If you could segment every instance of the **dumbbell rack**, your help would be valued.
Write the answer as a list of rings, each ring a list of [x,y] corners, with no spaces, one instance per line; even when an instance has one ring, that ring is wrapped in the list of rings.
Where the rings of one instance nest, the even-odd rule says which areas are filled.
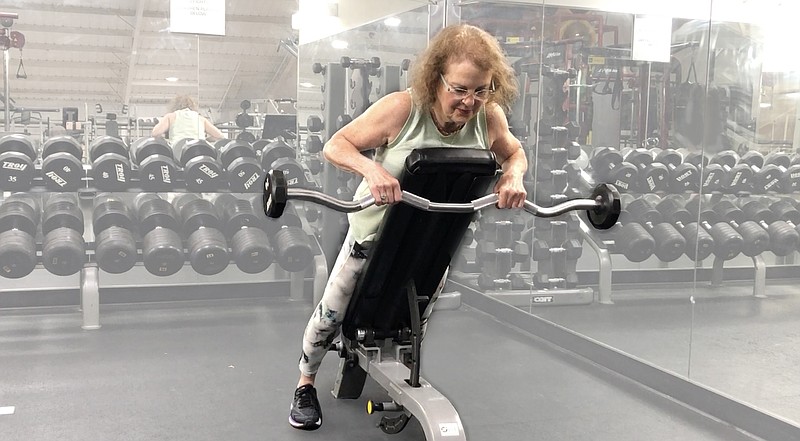
[[[538,218],[533,223],[534,227],[522,234],[522,240],[530,240],[531,258],[538,263],[530,282],[511,279],[510,275],[505,277],[511,282],[505,282],[499,278],[502,287],[512,287],[513,291],[491,290],[485,293],[515,306],[558,305],[588,304],[594,301],[594,290],[578,287],[577,270],[577,260],[581,256],[583,239],[579,232],[581,220],[573,213],[550,219]],[[578,159],[581,151],[578,144],[570,141],[567,127],[552,127],[547,135],[541,135],[537,149],[536,170],[535,203],[548,206],[566,201],[569,189],[575,186],[576,175],[568,161]],[[508,244],[509,233],[498,227],[495,243]],[[496,256],[501,256],[500,250],[514,255],[513,251],[495,249]],[[528,253],[524,252],[524,260],[528,260]]]
[[[42,237],[40,231],[36,237],[36,257],[38,262],[32,272],[20,280],[24,280],[24,287],[9,287],[7,283],[0,291],[17,292],[31,292],[80,289],[80,308],[82,312],[82,328],[87,330],[98,329],[100,325],[100,289],[182,287],[236,284],[267,283],[277,286],[289,285],[289,299],[294,300],[306,300],[306,278],[311,277],[314,298],[320,298],[327,279],[327,264],[316,239],[310,236],[312,247],[313,263],[304,270],[296,272],[287,272],[274,263],[265,271],[255,274],[249,274],[237,269],[232,260],[224,270],[206,277],[194,271],[187,260],[177,273],[164,277],[157,277],[147,271],[142,260],[142,238],[136,235],[137,260],[133,268],[122,273],[114,274],[102,271],[95,257],[96,241],[92,216],[95,192],[79,191],[78,196],[79,209],[83,212],[85,250],[86,262],[78,273],[66,276],[58,276],[45,269],[42,263]],[[304,231],[310,231],[310,227],[301,216]]]
[[[689,164],[702,173],[702,177],[698,180],[704,194],[710,195],[710,199],[703,203],[712,206],[726,195],[738,197],[760,196],[777,197],[794,192],[798,185],[790,174],[795,170],[788,155],[782,158],[775,158],[780,152],[773,152],[765,158],[752,153],[740,160],[734,152],[728,151],[721,152],[710,159],[699,153],[677,151],[683,158],[683,166]],[[610,254],[617,252],[614,245],[609,246],[608,241],[604,239],[604,233],[583,229],[582,233],[587,239],[588,244],[606,256],[601,259],[599,296],[601,303],[611,304],[611,263]],[[753,263],[753,297],[766,298],[767,262],[761,253],[747,257]],[[709,274],[709,286],[716,288],[723,287],[726,258],[714,255]],[[794,261],[794,252],[786,256],[776,255],[775,263],[792,265]],[[679,194],[696,194],[697,188],[674,189],[670,189]],[[702,267],[703,261],[695,261],[695,266]],[[587,179],[586,186],[591,187],[592,183]],[[681,163],[673,161],[673,167]],[[743,179],[738,176],[748,176]],[[669,264],[663,263],[664,268]]]

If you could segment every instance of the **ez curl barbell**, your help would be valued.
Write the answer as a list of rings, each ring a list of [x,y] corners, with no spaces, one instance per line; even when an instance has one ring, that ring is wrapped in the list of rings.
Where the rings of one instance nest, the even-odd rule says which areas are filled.
[[[282,170],[269,170],[264,184],[263,203],[265,214],[271,218],[280,218],[289,199],[300,200],[316,203],[341,212],[349,213],[362,210],[375,204],[375,198],[370,195],[355,201],[343,201],[318,191],[300,188],[289,188]],[[524,210],[535,216],[546,218],[558,216],[574,210],[586,210],[588,219],[594,228],[603,230],[611,228],[617,221],[621,212],[620,194],[612,185],[599,184],[594,189],[590,197],[585,199],[575,199],[560,203],[551,207],[541,207],[529,201],[524,202]],[[466,203],[437,203],[403,190],[400,202],[424,211],[454,213],[473,213],[498,202],[498,194],[490,194]]]

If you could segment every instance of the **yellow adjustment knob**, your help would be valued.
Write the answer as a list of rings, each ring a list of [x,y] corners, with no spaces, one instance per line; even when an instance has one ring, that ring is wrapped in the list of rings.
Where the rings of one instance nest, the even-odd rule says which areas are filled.
[[[372,415],[374,412],[374,407],[373,402],[372,400],[368,400],[366,406],[366,410],[369,415]]]

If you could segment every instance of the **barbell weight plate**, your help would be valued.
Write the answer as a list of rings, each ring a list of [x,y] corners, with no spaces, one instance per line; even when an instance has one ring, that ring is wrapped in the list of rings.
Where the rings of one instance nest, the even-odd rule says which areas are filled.
[[[95,242],[95,259],[102,270],[111,274],[118,274],[123,273],[133,268],[138,258],[137,254],[135,241],[131,233],[128,229],[117,226],[112,226],[98,233]]]
[[[614,186],[606,184],[601,184],[596,186],[591,195],[590,199],[595,200],[600,202],[600,206],[596,208],[587,210],[587,216],[591,224],[596,228],[601,230],[605,230],[610,228],[616,224],[621,211],[620,195]]]
[[[157,276],[169,276],[178,272],[184,265],[185,257],[182,242],[180,237],[176,231],[166,228],[156,228],[145,235],[142,246],[143,254],[143,263],[148,272]]]
[[[43,160],[42,167],[42,174],[47,188],[53,191],[75,191],[80,188],[84,184],[82,179],[85,175],[84,169],[82,164],[78,158],[71,154],[66,152],[56,152],[49,155]]]
[[[91,174],[95,185],[99,190],[106,191],[125,191],[129,186],[131,175],[131,167],[130,162],[127,157],[116,153],[110,152],[102,155],[94,160],[92,165]]]
[[[50,231],[45,237],[43,245],[42,260],[43,265],[47,270],[53,274],[61,276],[66,276],[75,274],[81,270],[86,262],[85,243],[82,236],[76,231],[72,229],[61,227]]]
[[[11,230],[0,233],[0,276],[12,279],[17,279],[29,275],[35,267],[36,263],[36,248],[34,237],[27,233],[20,230]]]
[[[270,218],[280,218],[285,209],[288,199],[288,188],[282,171],[273,169],[268,172],[265,182],[265,190],[263,196],[263,205],[266,216]]]

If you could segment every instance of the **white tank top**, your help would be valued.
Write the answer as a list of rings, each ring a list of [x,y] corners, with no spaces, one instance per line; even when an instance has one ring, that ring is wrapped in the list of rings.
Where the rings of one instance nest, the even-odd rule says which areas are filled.
[[[173,144],[182,139],[188,138],[191,139],[205,139],[206,136],[203,121],[198,113],[188,108],[186,108],[175,111],[175,121],[170,125],[169,132],[169,141]]]

